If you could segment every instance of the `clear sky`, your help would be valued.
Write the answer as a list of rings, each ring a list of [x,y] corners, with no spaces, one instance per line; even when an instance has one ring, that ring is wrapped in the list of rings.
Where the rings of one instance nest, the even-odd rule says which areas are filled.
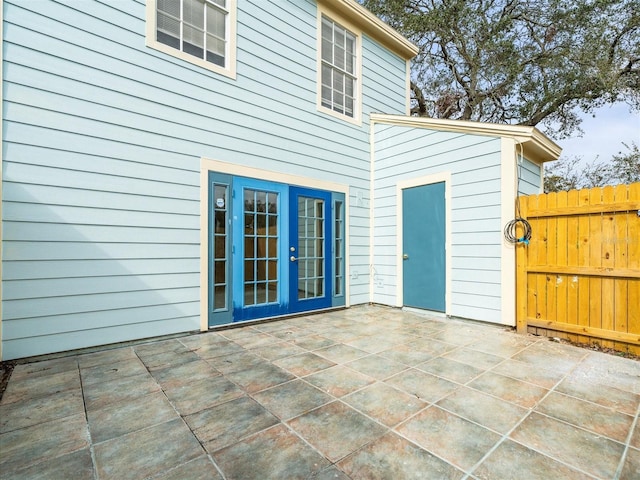
[[[590,115],[584,115],[581,127],[584,132],[583,136],[556,141],[563,149],[561,158],[579,156],[584,161],[591,163],[597,156],[599,161],[610,160],[612,156],[621,151],[627,153],[628,151],[621,142],[629,144],[634,141],[640,146],[640,114],[630,112],[629,107],[625,104],[618,104],[613,106],[601,108],[594,112],[596,116]]]

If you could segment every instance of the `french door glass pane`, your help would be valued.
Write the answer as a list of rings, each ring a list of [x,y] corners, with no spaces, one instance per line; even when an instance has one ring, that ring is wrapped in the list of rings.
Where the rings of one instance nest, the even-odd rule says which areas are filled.
[[[323,270],[324,258],[323,248],[325,213],[325,202],[320,199],[298,196],[298,203],[298,292],[298,300],[321,297],[325,296],[324,287],[324,274]]]
[[[277,207],[278,199],[278,193],[248,189],[244,189],[244,200],[244,292],[245,306],[261,305],[277,301],[278,275],[278,240],[277,235],[278,211]]]
[[[213,238],[213,306],[214,310],[225,310],[228,308],[227,303],[228,281],[227,249],[228,231],[227,227],[228,211],[228,186],[223,184],[214,184],[214,215]]]

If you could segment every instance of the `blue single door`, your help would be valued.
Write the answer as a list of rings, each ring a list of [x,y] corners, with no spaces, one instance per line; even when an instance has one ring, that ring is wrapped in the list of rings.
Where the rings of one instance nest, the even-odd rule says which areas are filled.
[[[446,280],[445,257],[445,182],[432,184],[403,189],[403,289],[404,305],[424,309],[441,312],[445,312],[445,284]]]
[[[289,250],[288,254],[289,270],[289,312],[298,312],[330,307],[332,303],[332,291],[331,246],[332,232],[331,209],[331,193],[329,192],[297,187],[289,187]]]

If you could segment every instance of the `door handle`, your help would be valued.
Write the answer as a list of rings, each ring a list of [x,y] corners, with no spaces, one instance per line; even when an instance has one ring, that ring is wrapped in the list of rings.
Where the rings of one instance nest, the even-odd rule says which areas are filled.
[[[297,261],[299,259],[297,258],[296,257],[292,255],[290,258],[290,261],[293,262]]]
[[[406,260],[409,259],[409,255],[405,253],[406,254],[403,254],[402,258],[404,259],[402,260]]]

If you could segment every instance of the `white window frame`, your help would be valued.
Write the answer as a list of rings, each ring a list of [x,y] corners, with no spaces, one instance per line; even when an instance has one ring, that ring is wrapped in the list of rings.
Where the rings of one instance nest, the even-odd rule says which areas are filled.
[[[361,125],[362,105],[362,32],[347,20],[331,11],[325,9],[319,3],[318,7],[317,30],[317,107],[319,111],[340,119],[357,125]],[[323,105],[322,90],[322,71],[323,65],[331,65],[331,69],[336,67],[323,61],[322,56],[322,40],[323,18],[343,29],[355,37],[355,70],[353,75],[355,78],[353,116],[350,116]]]
[[[156,12],[157,4],[157,0],[146,0],[146,46],[220,74],[235,79],[236,77],[236,36],[237,14],[237,0],[226,0],[227,4],[226,26],[225,65],[221,66],[192,55],[173,47],[157,41],[156,39],[157,25],[157,16]],[[221,8],[214,1],[202,0],[217,8]]]

